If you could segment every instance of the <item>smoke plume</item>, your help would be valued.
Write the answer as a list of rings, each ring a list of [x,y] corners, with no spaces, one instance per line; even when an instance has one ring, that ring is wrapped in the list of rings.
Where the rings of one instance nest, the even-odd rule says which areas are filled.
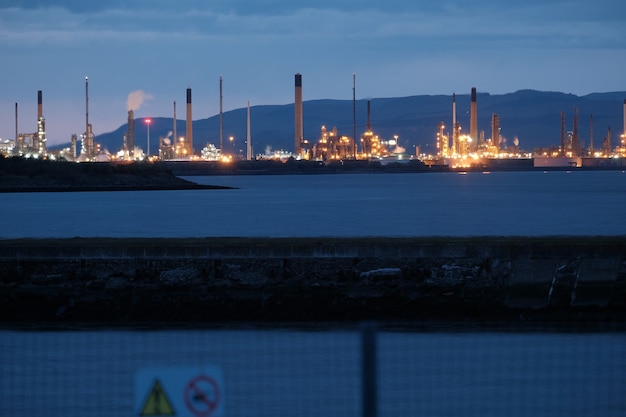
[[[399,154],[405,153],[406,151],[407,150],[403,147],[399,145],[396,145],[394,152],[394,153]]]
[[[131,110],[135,111],[138,110],[145,101],[150,100],[154,98],[151,94],[147,93],[142,90],[136,90],[129,93],[127,100],[127,110]]]

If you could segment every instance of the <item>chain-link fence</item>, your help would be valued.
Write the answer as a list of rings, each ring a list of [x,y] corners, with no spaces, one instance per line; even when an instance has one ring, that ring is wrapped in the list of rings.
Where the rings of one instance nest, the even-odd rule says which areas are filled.
[[[614,330],[590,331],[484,328],[467,329],[462,326],[409,328],[392,326],[318,324],[303,326],[257,325],[251,327],[172,330],[129,330],[123,329],[58,331],[0,330],[0,416],[59,416],[63,417],[163,415],[190,416],[405,416],[626,416],[626,333]]]

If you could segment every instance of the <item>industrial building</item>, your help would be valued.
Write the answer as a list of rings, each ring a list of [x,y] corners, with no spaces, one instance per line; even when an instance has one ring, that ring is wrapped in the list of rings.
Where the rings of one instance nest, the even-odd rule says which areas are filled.
[[[522,157],[518,149],[513,149],[505,154],[501,154],[500,115],[493,113],[491,117],[491,138],[485,138],[484,130],[479,130],[478,121],[477,89],[473,86],[471,90],[470,115],[470,129],[469,134],[463,134],[461,124],[457,118],[457,109],[456,94],[452,94],[452,134],[445,131],[446,126],[443,121],[438,124],[435,143],[437,151],[437,155],[421,155],[428,165],[449,165],[453,167],[467,167],[480,164],[482,159],[504,157]]]
[[[37,130],[33,133],[18,133],[18,104],[15,102],[15,116],[16,138],[12,148],[6,143],[4,148],[13,155],[40,158],[47,158],[46,134],[45,119],[43,115],[43,95],[42,90],[38,90]]]
[[[561,122],[560,142],[558,146],[526,152],[519,149],[519,142],[516,137],[510,145],[503,147],[505,141],[501,134],[501,120],[499,114],[492,113],[491,122],[491,137],[486,139],[483,130],[479,130],[477,120],[478,106],[476,96],[476,90],[473,86],[471,90],[470,117],[470,131],[468,135],[462,132],[461,125],[457,119],[456,104],[456,95],[452,94],[452,133],[446,132],[445,122],[440,122],[436,131],[435,140],[435,146],[437,151],[436,155],[420,155],[421,159],[428,165],[445,165],[455,168],[464,168],[486,166],[494,159],[505,160],[516,160],[525,159],[533,162],[533,166],[538,168],[561,167],[603,166],[608,164],[599,164],[595,159],[626,158],[626,100],[624,100],[624,132],[621,136],[620,144],[614,148],[611,143],[611,130],[609,126],[600,148],[594,147],[593,132],[593,116],[590,115],[589,141],[586,145],[579,130],[579,115],[578,108],[574,108],[573,124],[571,129],[567,129],[565,112],[561,112],[560,118]]]
[[[501,135],[501,124],[507,122],[497,113],[492,113],[490,126],[485,129],[480,128],[478,120],[478,104],[476,87],[471,87],[469,108],[469,131],[464,131],[457,115],[457,95],[452,93],[451,114],[452,118],[450,127],[442,121],[433,128],[436,152],[432,155],[419,154],[419,147],[412,157],[420,159],[429,165],[443,165],[459,168],[485,165],[485,161],[491,159],[535,159],[536,167],[563,166],[577,167],[603,165],[593,159],[615,159],[626,158],[626,99],[623,104],[624,129],[615,144],[610,126],[606,126],[606,134],[594,141],[594,116],[589,114],[589,133],[587,139],[580,128],[579,109],[575,106],[569,127],[567,111],[562,111],[560,115],[560,136],[558,144],[529,153],[520,150],[518,138],[508,141]],[[376,134],[372,126],[371,103],[367,100],[367,125],[362,133],[357,134],[356,117],[356,81],[353,73],[353,102],[354,116],[353,131],[346,136],[335,127],[320,126],[320,136],[315,140],[307,140],[304,136],[303,92],[302,73],[296,73],[294,79],[294,153],[290,155],[296,159],[304,159],[324,161],[343,160],[400,160],[400,155],[403,151],[397,142],[397,136],[385,140]],[[47,144],[46,121],[43,115],[43,92],[38,91],[36,128],[30,133],[20,133],[18,127],[18,103],[15,104],[15,139],[0,141],[0,154],[44,158],[59,157],[80,162],[101,161],[109,160],[110,156],[101,150],[97,142],[89,116],[89,79],[85,76],[85,124],[83,134],[72,134],[70,148],[50,154]],[[193,140],[192,92],[189,86],[186,91],[186,106],[185,135],[178,137],[176,126],[176,101],[174,101],[173,136],[159,137],[158,154],[154,159],[173,160],[203,159],[208,160],[224,160],[223,148],[222,101],[222,78],[220,74],[220,148],[208,143],[196,157]],[[127,127],[117,159],[131,161],[142,158],[136,144],[136,121],[134,111],[130,108],[127,119]],[[253,159],[250,121],[250,106],[248,102],[246,145],[246,159]],[[81,140],[80,149],[77,140]],[[146,155],[151,155],[148,148]]]

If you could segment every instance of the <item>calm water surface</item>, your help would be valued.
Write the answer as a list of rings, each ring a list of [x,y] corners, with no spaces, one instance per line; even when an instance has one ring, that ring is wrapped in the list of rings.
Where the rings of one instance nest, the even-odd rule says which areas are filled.
[[[0,207],[0,236],[5,238],[28,237],[189,237],[234,236],[300,237],[315,236],[466,236],[511,235],[535,236],[548,235],[626,235],[626,173],[621,171],[591,172],[525,172],[401,174],[278,175],[187,177],[195,182],[238,187],[232,190],[52,193],[25,193],[3,194]]]

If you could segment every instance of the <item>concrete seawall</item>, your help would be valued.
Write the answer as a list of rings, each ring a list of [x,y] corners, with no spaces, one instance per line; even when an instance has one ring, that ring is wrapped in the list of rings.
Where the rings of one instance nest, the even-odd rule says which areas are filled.
[[[116,324],[150,322],[195,323],[280,320],[285,321],[327,320],[502,319],[537,319],[626,321],[626,239],[622,237],[484,238],[372,238],[362,239],[318,238],[267,239],[255,238],[159,239],[48,239],[0,240],[0,316],[5,323],[49,322],[60,323],[84,322]]]

